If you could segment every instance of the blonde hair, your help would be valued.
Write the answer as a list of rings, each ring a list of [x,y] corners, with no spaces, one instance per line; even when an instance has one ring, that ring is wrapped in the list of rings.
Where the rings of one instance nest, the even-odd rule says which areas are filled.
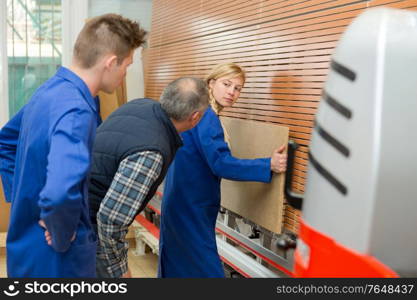
[[[218,115],[224,107],[216,101],[213,95],[209,84],[211,80],[216,80],[222,77],[234,78],[239,77],[243,80],[244,85],[246,78],[245,71],[241,67],[234,63],[223,63],[214,67],[211,71],[208,76],[206,76],[205,80],[209,88],[210,104],[212,108],[215,112]]]

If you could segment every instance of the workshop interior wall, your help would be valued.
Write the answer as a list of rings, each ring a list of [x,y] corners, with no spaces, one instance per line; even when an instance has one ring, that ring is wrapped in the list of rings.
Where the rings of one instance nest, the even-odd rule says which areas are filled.
[[[329,67],[330,56],[340,36],[353,19],[367,7],[388,6],[397,8],[416,9],[417,1],[413,0],[398,1],[388,0],[363,1],[341,0],[261,0],[257,1],[239,0],[196,1],[192,0],[154,0],[149,45],[144,54],[145,97],[158,99],[163,88],[170,81],[180,76],[193,76],[204,77],[212,67],[221,62],[232,61],[244,67],[247,72],[247,80],[240,98],[233,108],[226,109],[222,114],[224,116],[270,122],[289,127],[289,137],[297,142],[300,146],[296,153],[295,166],[293,177],[293,190],[303,192],[306,180],[307,156],[309,143],[314,126],[314,119],[321,96],[322,89]],[[284,212],[284,229],[297,232],[299,212],[286,205]]]

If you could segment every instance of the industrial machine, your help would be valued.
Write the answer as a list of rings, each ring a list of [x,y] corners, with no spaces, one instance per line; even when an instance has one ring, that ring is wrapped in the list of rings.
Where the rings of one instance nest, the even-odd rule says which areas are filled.
[[[415,233],[417,216],[417,143],[415,131],[417,125],[417,12],[384,8],[375,8],[367,11],[354,20],[343,35],[332,57],[331,66],[316,119],[315,128],[309,151],[309,164],[306,189],[302,206],[302,216],[298,241],[295,253],[295,275],[299,277],[392,277],[417,275],[417,238]]]
[[[224,264],[226,277],[266,278],[281,277],[293,277],[293,254],[295,246],[295,237],[288,233],[279,235],[271,232],[237,215],[230,211],[222,209],[218,216],[216,227],[217,243],[219,254]],[[142,214],[136,217],[136,231],[137,235],[136,244],[137,249],[136,253],[140,254],[144,252],[145,244],[156,254],[158,253],[159,226],[161,202],[163,190],[160,189],[147,206]]]

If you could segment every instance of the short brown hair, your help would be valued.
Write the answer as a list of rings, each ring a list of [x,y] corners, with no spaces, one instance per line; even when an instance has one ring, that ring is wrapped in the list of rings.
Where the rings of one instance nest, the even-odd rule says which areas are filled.
[[[131,51],[141,46],[145,41],[146,31],[141,28],[137,22],[128,19],[116,14],[107,14],[89,19],[78,36],[74,48],[74,57],[79,64],[84,68],[89,68],[93,66],[97,63],[98,58],[105,54],[112,53],[117,56],[119,64],[129,55]]]

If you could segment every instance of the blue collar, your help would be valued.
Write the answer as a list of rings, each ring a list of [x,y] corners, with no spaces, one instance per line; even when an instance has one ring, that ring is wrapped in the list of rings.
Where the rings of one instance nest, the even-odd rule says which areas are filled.
[[[89,89],[83,80],[77,75],[73,72],[67,68],[63,67],[60,67],[57,72],[56,75],[62,78],[71,82],[79,89],[87,103],[92,109],[94,112],[98,113],[97,102],[98,104],[98,95],[94,98],[91,94]]]

